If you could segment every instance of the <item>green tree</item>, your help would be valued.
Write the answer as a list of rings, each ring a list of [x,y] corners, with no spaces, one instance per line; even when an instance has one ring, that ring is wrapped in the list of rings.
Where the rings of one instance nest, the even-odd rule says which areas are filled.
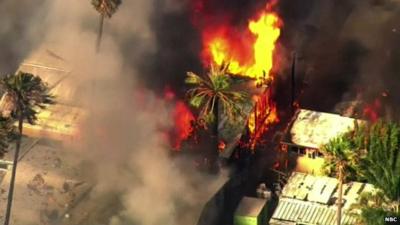
[[[226,116],[230,121],[235,120],[235,117],[243,113],[242,112],[241,104],[247,99],[247,94],[241,91],[237,91],[232,88],[233,82],[227,72],[230,64],[224,64],[221,66],[211,65],[210,70],[205,77],[197,75],[192,72],[188,72],[185,82],[193,87],[186,92],[189,100],[190,105],[200,110],[199,114],[199,118],[205,120],[208,126],[212,126],[211,133],[214,149],[210,155],[211,166],[215,166],[218,155],[218,132],[219,118],[220,114]],[[218,112],[221,108],[222,112]]]
[[[389,210],[398,214],[400,205],[400,127],[398,124],[390,122],[379,121],[371,126],[369,129],[369,134],[367,144],[367,152],[366,156],[361,158],[360,163],[359,174],[383,193],[384,205]]]
[[[351,144],[345,136],[344,134],[340,136],[332,139],[326,144],[322,146],[321,150],[327,159],[327,162],[335,165],[334,167],[330,166],[332,168],[334,168],[339,184],[338,185],[338,190],[337,211],[337,225],[341,224],[342,209],[343,197],[343,184],[345,180],[346,174],[346,168],[349,162],[354,160],[355,155],[351,148]]]
[[[96,51],[98,52],[100,49],[101,42],[102,38],[104,22],[104,18],[111,18],[114,13],[115,13],[122,2],[121,0],[92,0],[92,4],[94,8],[98,11],[100,17],[99,20],[99,27],[97,39],[96,44]]]
[[[364,181],[373,185],[378,190],[373,193],[367,193],[361,196],[360,203],[353,206],[361,210],[361,221],[367,225],[383,224],[383,219],[385,215],[399,215],[400,197],[400,127],[397,123],[380,121],[373,124],[357,126],[355,130],[340,136],[339,139],[343,139],[349,146],[352,151],[347,151],[347,162],[345,166],[346,173],[350,173],[355,177],[360,181]],[[331,163],[335,162],[328,159]]]
[[[16,145],[12,171],[6,211],[4,225],[9,225],[12,206],[17,167],[20,149],[23,130],[23,122],[26,121],[31,124],[36,124],[38,110],[43,109],[50,104],[54,104],[53,97],[49,94],[49,90],[46,84],[41,79],[41,78],[32,74],[23,72],[19,72],[14,75],[8,75],[0,80],[0,84],[3,89],[14,107],[11,112],[11,116],[18,121],[18,127],[16,141]]]
[[[384,220],[385,216],[400,216],[400,214],[395,212],[394,213],[392,209],[388,209],[386,206],[391,204],[391,202],[380,189],[378,191],[371,193],[363,193],[358,204],[352,206],[352,207],[361,211],[361,215],[357,215],[360,219],[360,224],[365,225],[383,225],[385,224]]]
[[[368,127],[364,124],[360,124],[357,122],[355,122],[355,129],[352,131],[346,133],[340,134],[337,138],[347,143],[348,147],[352,151],[347,151],[344,153],[351,154],[347,156],[348,160],[344,166],[344,179],[347,180],[363,182],[366,180],[359,175],[360,165],[360,158],[365,155],[367,150],[368,136]],[[335,176],[337,167],[335,159],[331,157],[326,158],[324,166],[325,174],[331,176]]]

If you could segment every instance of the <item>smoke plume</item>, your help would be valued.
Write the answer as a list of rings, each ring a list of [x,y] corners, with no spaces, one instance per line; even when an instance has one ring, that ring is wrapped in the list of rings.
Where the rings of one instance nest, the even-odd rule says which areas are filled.
[[[167,141],[162,131],[172,126],[168,104],[158,97],[167,84],[179,94],[184,92],[183,78],[186,70],[201,71],[203,67],[198,57],[201,47],[199,31],[192,25],[197,22],[211,23],[222,15],[230,14],[232,26],[243,26],[258,7],[264,7],[266,2],[262,0],[219,1],[215,0],[125,0],[111,20],[106,20],[100,54],[95,53],[95,42],[99,16],[88,1],[34,0],[5,0],[0,2],[0,73],[12,73],[21,61],[32,51],[45,46],[65,58],[71,69],[75,87],[79,87],[72,98],[73,103],[86,109],[90,115],[81,128],[82,140],[71,151],[74,159],[86,164],[83,175],[97,185],[89,200],[96,201],[107,195],[116,196],[110,206],[111,225],[141,224],[146,225],[164,224],[168,225],[195,224],[196,216],[205,201],[225,179],[205,177],[190,169],[190,159],[172,158],[168,153]],[[337,0],[279,0],[277,9],[285,24],[280,43],[283,53],[278,61],[289,62],[293,51],[298,53],[298,74],[306,81],[300,101],[302,107],[331,112],[337,103],[361,97],[367,101],[384,91],[388,92],[387,103],[398,106],[400,85],[397,79],[400,69],[400,52],[399,1],[391,0],[359,1]],[[279,71],[283,79],[288,78],[290,63],[284,63]],[[193,7],[199,3],[207,18],[197,18]]]
[[[285,25],[281,41],[289,53],[295,51],[298,55],[298,76],[302,76],[306,83],[299,101],[302,107],[325,111],[332,111],[335,105],[344,101],[351,101],[355,100],[369,102],[380,96],[383,91],[388,91],[389,95],[386,100],[391,107],[398,105],[398,86],[397,77],[399,56],[398,51],[399,36],[398,29],[399,2],[387,0],[379,1],[315,1],[311,0],[303,1],[291,1],[281,0],[279,6]]]
[[[203,205],[225,181],[225,176],[211,177],[199,174],[193,167],[192,158],[170,157],[168,142],[163,133],[172,126],[169,106],[160,97],[158,90],[172,79],[163,79],[173,72],[176,80],[183,80],[185,60],[165,49],[170,42],[162,43],[161,30],[168,30],[162,23],[162,16],[180,13],[184,6],[171,1],[124,1],[120,8],[111,20],[106,20],[100,54],[95,53],[95,44],[98,21],[98,15],[88,1],[74,1],[48,0],[34,5],[29,9],[21,2],[7,1],[1,5],[6,13],[3,17],[12,21],[2,21],[1,27],[7,35],[1,42],[1,46],[8,46],[7,52],[13,57],[0,62],[9,70],[14,70],[21,61],[32,51],[42,48],[50,49],[65,59],[71,70],[70,76],[73,90],[71,102],[87,110],[88,114],[86,121],[81,125],[81,140],[70,147],[71,159],[82,162],[82,178],[96,184],[88,200],[100,204],[108,205],[108,209],[98,213],[107,213],[111,225],[124,225],[131,224],[150,225],[163,224],[168,225],[195,224]],[[17,17],[25,16],[20,32],[11,26],[19,23]],[[96,225],[106,221],[85,221],[86,223]],[[167,58],[174,60],[172,65],[168,63]],[[160,68],[171,68],[161,73]],[[16,17],[11,12],[20,12]],[[26,9],[31,14],[23,14]],[[101,199],[112,199],[106,202]]]

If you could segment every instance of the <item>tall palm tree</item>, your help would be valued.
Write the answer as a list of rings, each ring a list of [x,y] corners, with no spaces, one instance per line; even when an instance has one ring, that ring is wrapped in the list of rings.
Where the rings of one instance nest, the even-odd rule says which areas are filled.
[[[230,121],[234,120],[236,116],[242,114],[241,104],[247,99],[247,94],[244,92],[232,90],[232,80],[228,74],[229,64],[224,64],[220,66],[214,65],[210,65],[210,70],[205,77],[197,75],[192,72],[188,72],[185,82],[193,87],[186,92],[189,99],[189,103],[194,107],[200,109],[199,118],[205,120],[207,124],[212,126],[212,138],[215,149],[212,153],[210,161],[211,166],[215,166],[216,161],[218,154],[218,133],[219,117],[220,113],[219,110],[222,109],[222,115],[226,116]]]
[[[8,199],[4,225],[8,225],[10,220],[11,210],[12,206],[17,167],[23,130],[23,122],[26,121],[31,124],[36,124],[38,110],[43,109],[50,104],[54,104],[53,97],[49,94],[49,90],[46,83],[41,80],[41,78],[32,74],[23,72],[19,72],[14,75],[8,75],[0,80],[0,84],[8,97],[13,103],[14,107],[11,112],[11,116],[18,121],[18,134],[16,140],[16,145],[12,171],[9,191],[8,194]]]
[[[97,39],[96,44],[96,49],[97,53],[100,49],[100,46],[102,37],[104,21],[104,18],[111,18],[112,16],[117,10],[119,6],[122,2],[121,0],[92,0],[92,4],[94,7],[98,12],[100,17],[99,22],[99,27]]]
[[[338,190],[337,213],[337,225],[341,224],[342,209],[343,195],[343,185],[345,178],[346,174],[345,174],[348,163],[354,159],[355,155],[351,148],[351,144],[344,136],[340,136],[330,140],[328,143],[322,146],[321,150],[326,158],[328,162],[335,163],[335,170],[339,184],[338,185]]]

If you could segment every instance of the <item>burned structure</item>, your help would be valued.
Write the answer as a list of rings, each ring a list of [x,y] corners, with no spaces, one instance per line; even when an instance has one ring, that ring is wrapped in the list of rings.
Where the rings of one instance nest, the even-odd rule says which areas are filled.
[[[289,129],[280,143],[280,152],[287,161],[284,163],[285,169],[317,175],[322,173],[322,169],[324,162],[324,156],[320,150],[321,146],[327,143],[331,139],[339,135],[355,129],[356,124],[364,123],[364,121],[329,113],[313,111],[304,109],[298,109],[289,125]]]

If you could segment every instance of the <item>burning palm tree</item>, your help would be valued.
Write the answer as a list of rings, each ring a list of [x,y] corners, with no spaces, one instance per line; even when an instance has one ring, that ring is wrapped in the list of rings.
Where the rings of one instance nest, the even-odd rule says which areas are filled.
[[[97,53],[100,49],[100,46],[102,37],[104,21],[104,17],[111,18],[112,16],[117,10],[119,6],[122,2],[121,0],[92,0],[92,4],[94,7],[98,12],[100,16],[99,23],[99,27],[96,45],[96,49]]]
[[[9,223],[11,212],[16,175],[17,165],[18,161],[23,130],[23,123],[25,120],[29,123],[34,125],[37,120],[38,109],[43,109],[50,104],[54,104],[53,97],[48,93],[49,89],[45,83],[40,79],[42,78],[29,73],[19,72],[15,75],[8,75],[1,80],[0,84],[5,92],[5,99],[9,99],[14,107],[11,110],[11,117],[18,121],[18,134],[16,140],[16,145],[9,191],[8,195],[8,199],[4,225],[8,225]]]
[[[199,118],[205,120],[208,125],[212,125],[212,137],[215,150],[211,156],[211,165],[215,167],[218,151],[217,151],[219,142],[218,137],[218,130],[220,110],[222,108],[222,115],[226,116],[230,121],[234,120],[236,116],[242,113],[241,104],[247,99],[247,94],[240,91],[236,91],[232,89],[232,81],[227,72],[229,67],[228,63],[221,66],[211,65],[210,71],[207,74],[207,76],[202,77],[191,72],[187,73],[186,83],[194,86],[187,93],[190,105],[196,108],[200,109]]]

